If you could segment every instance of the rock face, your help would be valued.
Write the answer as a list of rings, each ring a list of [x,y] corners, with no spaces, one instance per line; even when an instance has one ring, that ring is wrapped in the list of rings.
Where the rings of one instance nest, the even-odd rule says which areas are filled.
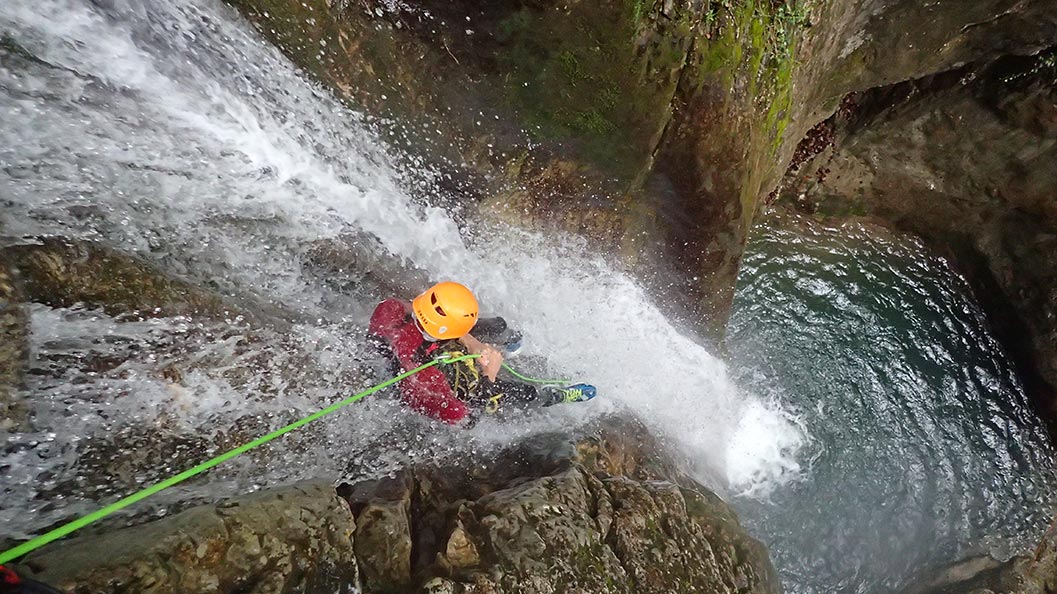
[[[251,594],[277,594],[283,592],[352,592],[357,577],[352,535],[356,527],[347,505],[337,497],[328,484],[310,483],[230,500],[215,506],[198,507],[152,523],[99,536],[77,537],[30,556],[22,562],[32,571],[32,577],[73,593],[145,593],[160,594],[236,592]]]
[[[429,275],[424,271],[390,253],[377,237],[364,233],[344,235],[334,239],[314,241],[306,247],[303,259],[303,271],[319,279],[339,293],[356,295],[366,302],[377,302],[398,295],[416,294],[431,284]]]
[[[429,592],[600,592],[627,593],[777,591],[775,584],[768,584],[768,570],[741,562],[742,555],[761,558],[761,549],[744,541],[722,544],[722,527],[706,513],[715,502],[700,494],[665,482],[642,482],[624,477],[597,477],[574,468],[559,474],[493,493],[459,510],[467,524],[457,521],[437,562],[462,577],[455,579],[439,578],[429,581]],[[496,562],[484,572],[480,561],[482,553]]]
[[[685,225],[668,226],[669,250],[704,283],[689,287],[719,328],[725,323],[746,238],[760,204],[771,193],[792,158],[796,145],[811,126],[835,111],[846,93],[940,72],[969,61],[986,60],[1007,53],[1034,52],[1053,43],[1057,35],[1057,12],[1051,2],[994,0],[957,4],[932,4],[894,0],[861,0],[849,2],[734,2],[729,13],[720,8],[717,30],[699,33],[694,45],[701,58],[690,55],[675,100],[675,114],[659,150],[657,170],[670,178],[677,190],[676,212],[683,214]],[[726,64],[712,72],[702,65]]]
[[[9,246],[0,251],[0,259],[20,274],[25,300],[43,303],[55,307],[70,307],[78,304],[101,308],[111,315],[134,314],[143,317],[198,315],[223,321],[241,319],[261,325],[274,324],[288,315],[262,303],[239,303],[170,276],[138,258],[92,243],[53,237],[31,243]]]
[[[368,591],[449,593],[556,592],[610,593],[689,592],[779,592],[779,586],[764,547],[743,532],[730,508],[702,487],[678,475],[642,428],[633,422],[609,420],[598,432],[575,441],[560,435],[543,435],[492,456],[461,465],[419,466],[386,480],[342,485],[339,490],[357,512],[357,551],[375,551],[359,557]]]
[[[980,303],[987,309],[997,333],[1024,367],[1029,390],[1049,407],[1057,407],[1057,246],[1057,135],[1057,56],[1053,51],[1027,58],[1009,58],[850,97],[842,114],[820,126],[821,152],[787,176],[783,198],[805,210],[831,215],[852,214],[875,216],[927,239],[938,251],[949,255],[972,283]]]
[[[188,510],[170,518],[100,536],[85,536],[52,546],[23,560],[35,577],[79,592],[218,592],[233,593],[296,592],[551,593],[777,593],[781,590],[764,548],[741,529],[733,512],[719,498],[677,473],[638,423],[611,419],[579,440],[556,434],[539,436],[481,459],[415,466],[384,479],[343,483],[337,491],[325,484],[302,485]],[[98,550],[111,552],[101,559]]]
[[[532,220],[586,233],[619,251],[649,279],[676,286],[692,323],[715,338],[723,333],[745,240],[759,206],[776,186],[806,131],[836,111],[844,95],[1011,54],[1030,54],[1054,44],[1057,34],[1057,10],[1049,0],[981,0],[968,3],[925,3],[906,0],[796,1],[611,0],[596,2],[544,0],[514,3],[436,0],[411,4],[375,1],[331,3],[320,0],[231,0],[293,59],[359,107],[407,123],[394,140],[430,154],[443,168],[460,170],[452,193],[483,199],[483,211],[524,224]],[[653,279],[658,268],[666,271],[664,279]]]

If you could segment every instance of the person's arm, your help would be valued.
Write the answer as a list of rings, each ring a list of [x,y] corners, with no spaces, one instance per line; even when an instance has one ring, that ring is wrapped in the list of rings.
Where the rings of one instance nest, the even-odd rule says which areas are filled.
[[[402,324],[407,313],[407,306],[405,303],[395,299],[387,299],[379,304],[375,309],[371,317],[368,330],[368,335],[380,337],[390,341],[393,336],[393,332]]]
[[[479,354],[480,356],[476,360],[483,373],[490,381],[494,381],[503,362],[503,356],[501,352],[493,346],[483,343],[468,333],[459,339],[460,343],[464,345],[471,354]]]

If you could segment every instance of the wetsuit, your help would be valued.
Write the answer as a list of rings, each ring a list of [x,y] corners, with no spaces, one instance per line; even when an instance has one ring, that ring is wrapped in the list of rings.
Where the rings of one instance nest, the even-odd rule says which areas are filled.
[[[433,366],[402,380],[399,384],[402,401],[413,409],[436,419],[455,424],[471,414],[471,409],[492,412],[497,411],[500,405],[512,405],[522,408],[541,402],[539,392],[531,385],[501,380],[492,382],[480,374],[471,359],[457,364]],[[395,375],[417,367],[444,353],[462,352],[462,345],[456,340],[432,342],[425,340],[414,320],[408,303],[393,298],[379,304],[372,315],[369,328],[369,337],[375,345],[392,363],[390,371]],[[485,342],[505,331],[507,326],[501,318],[480,319],[474,329],[474,336]]]

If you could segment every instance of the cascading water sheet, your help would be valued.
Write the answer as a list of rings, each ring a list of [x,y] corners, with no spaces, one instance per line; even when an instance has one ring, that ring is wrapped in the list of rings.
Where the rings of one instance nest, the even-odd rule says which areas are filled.
[[[31,322],[33,357],[27,399],[34,415],[30,432],[9,434],[0,462],[4,474],[0,519],[8,535],[18,537],[176,472],[207,456],[364,387],[363,326],[374,303],[322,281],[305,266],[313,247],[360,232],[375,236],[386,249],[439,277],[458,278],[478,291],[487,313],[501,313],[524,330],[527,354],[548,360],[553,371],[597,384],[601,397],[583,406],[552,409],[510,427],[484,422],[469,434],[433,427],[428,438],[396,443],[394,448],[432,455],[540,431],[566,427],[620,407],[640,414],[716,488],[763,490],[797,475],[795,452],[803,436],[778,407],[735,388],[723,364],[667,321],[640,287],[574,238],[538,236],[510,229],[461,228],[447,212],[409,198],[410,190],[428,194],[431,171],[402,172],[419,164],[413,157],[391,155],[366,121],[305,79],[227,6],[212,0],[5,0],[0,6],[0,192],[3,232],[9,244],[42,234],[89,240],[129,253],[193,284],[288,312],[289,325],[265,329],[186,317],[134,322],[95,310],[34,307]],[[254,485],[334,474],[387,431],[399,408],[382,401],[340,413],[320,426],[283,440],[281,465],[265,452],[213,471],[207,484],[156,498],[164,506],[190,496],[220,496]]]

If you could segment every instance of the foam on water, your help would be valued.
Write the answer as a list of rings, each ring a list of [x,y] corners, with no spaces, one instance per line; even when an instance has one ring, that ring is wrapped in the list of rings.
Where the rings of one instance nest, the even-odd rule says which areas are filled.
[[[281,333],[211,327],[194,320],[118,322],[97,313],[35,310],[33,344],[55,349],[54,335],[70,334],[80,359],[121,354],[131,361],[97,373],[73,362],[48,386],[81,390],[40,405],[41,383],[31,387],[30,402],[56,414],[36,414],[33,433],[10,435],[3,460],[5,490],[2,517],[12,531],[30,532],[63,513],[22,514],[23,501],[51,494],[35,481],[47,474],[87,481],[71,442],[100,438],[127,424],[157,427],[159,417],[174,419],[163,430],[205,432],[171,462],[136,477],[136,484],[170,474],[184,461],[211,452],[245,423],[271,427],[365,383],[358,348],[370,302],[331,311],[328,304],[355,299],[335,292],[302,272],[306,244],[360,230],[376,235],[388,249],[440,277],[461,279],[476,290],[489,313],[502,313],[525,331],[527,353],[546,358],[553,371],[598,384],[602,396],[588,405],[551,409],[512,428],[481,423],[473,439],[494,440],[571,425],[610,409],[629,408],[648,420],[714,487],[756,493],[797,476],[795,456],[803,435],[775,402],[764,402],[732,384],[724,364],[672,325],[637,284],[573,237],[542,237],[510,229],[477,230],[471,242],[449,214],[408,197],[438,172],[401,173],[419,162],[405,154],[396,161],[362,116],[349,111],[301,75],[222,3],[209,0],[5,0],[0,7],[0,33],[18,48],[0,54],[0,185],[6,236],[54,234],[97,240],[152,261],[173,274],[234,294],[253,294],[314,320]],[[289,442],[286,458],[301,461],[267,475],[269,480],[299,478],[341,469],[343,457],[372,435],[384,432],[393,413],[383,404],[341,413],[330,423]],[[139,350],[119,353],[96,339],[113,331],[130,333]],[[32,442],[50,434],[63,456],[40,456]],[[118,480],[94,496],[110,497],[128,484]],[[238,464],[236,470],[260,480],[263,470]],[[175,367],[184,371],[175,380],[164,370]],[[218,482],[236,473],[218,470]]]

